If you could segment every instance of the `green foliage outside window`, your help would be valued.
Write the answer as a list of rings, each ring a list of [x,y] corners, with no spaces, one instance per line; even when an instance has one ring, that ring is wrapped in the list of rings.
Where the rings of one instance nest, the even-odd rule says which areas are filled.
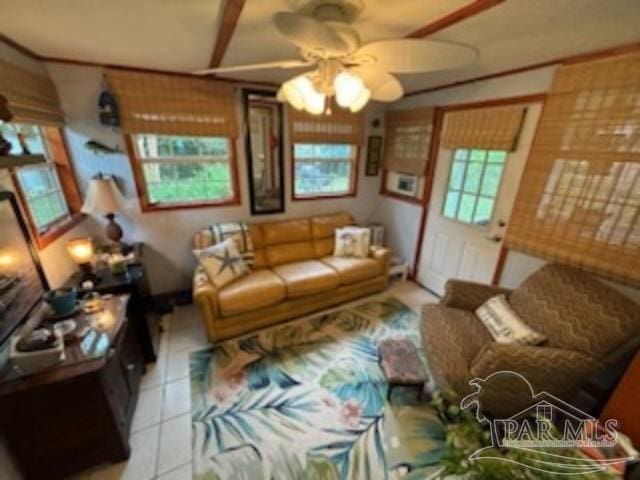
[[[227,138],[219,137],[174,136],[146,134],[137,135],[135,139],[139,158],[142,163],[149,201],[156,204],[194,203],[225,200],[234,196],[230,163],[230,142]]]
[[[330,195],[344,194],[350,191],[352,183],[352,166],[355,153],[355,146],[348,144],[294,144],[295,172],[295,194],[300,196],[311,195]]]
[[[506,151],[499,151],[475,149],[455,149],[450,171],[443,211],[445,217],[465,223],[476,225],[487,225],[491,220],[507,155]]]

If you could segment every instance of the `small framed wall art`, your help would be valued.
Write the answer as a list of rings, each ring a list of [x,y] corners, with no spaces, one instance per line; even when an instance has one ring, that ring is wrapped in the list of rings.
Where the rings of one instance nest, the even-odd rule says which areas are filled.
[[[377,176],[379,172],[382,156],[382,137],[379,135],[370,135],[368,139],[367,155],[365,172],[366,176]]]

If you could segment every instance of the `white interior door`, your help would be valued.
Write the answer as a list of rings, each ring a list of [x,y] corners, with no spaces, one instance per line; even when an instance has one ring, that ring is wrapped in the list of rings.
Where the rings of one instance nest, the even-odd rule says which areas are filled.
[[[504,235],[541,110],[541,104],[531,104],[528,109],[517,150],[507,154],[507,152],[460,149],[454,151],[441,148],[438,155],[420,261],[417,270],[417,281],[439,295],[443,294],[447,280],[455,278],[490,284],[494,273]]]

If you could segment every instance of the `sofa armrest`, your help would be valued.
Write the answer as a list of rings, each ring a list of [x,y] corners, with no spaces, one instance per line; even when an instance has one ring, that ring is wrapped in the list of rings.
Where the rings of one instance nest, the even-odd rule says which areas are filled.
[[[390,249],[384,247],[376,246],[371,246],[369,250],[369,256],[377,261],[382,265],[383,269],[385,275],[388,275],[389,270],[390,266],[390,261],[392,253]]]
[[[445,294],[441,299],[440,303],[447,306],[472,311],[474,311],[490,298],[497,295],[502,294],[509,295],[511,290],[503,288],[472,282],[457,280],[448,280],[445,286]]]
[[[534,389],[534,395],[544,390],[552,394],[561,396],[572,393],[586,381],[597,367],[596,363],[591,357],[577,351],[541,346],[528,346],[513,344],[501,344],[492,342],[485,345],[472,361],[470,367],[470,373],[474,377],[483,379],[497,372],[506,371],[519,373],[527,379]]]
[[[211,341],[215,338],[214,331],[214,323],[216,318],[219,318],[220,314],[218,296],[218,290],[210,281],[202,267],[198,266],[194,274],[193,281],[193,300],[200,305],[202,309],[204,321],[208,336]]]

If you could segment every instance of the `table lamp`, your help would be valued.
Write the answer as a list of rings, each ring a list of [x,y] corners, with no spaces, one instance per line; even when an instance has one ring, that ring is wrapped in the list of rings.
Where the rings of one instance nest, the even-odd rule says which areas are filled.
[[[106,236],[115,243],[119,243],[123,235],[122,227],[115,220],[115,213],[121,210],[123,203],[123,198],[115,182],[113,177],[99,174],[90,180],[85,201],[81,209],[83,213],[95,215],[105,215],[108,221],[106,228]]]
[[[71,239],[66,245],[67,250],[74,262],[76,262],[80,268],[83,274],[82,281],[90,280],[94,282],[96,278],[92,270],[92,261],[94,253],[93,242],[90,237]]]

